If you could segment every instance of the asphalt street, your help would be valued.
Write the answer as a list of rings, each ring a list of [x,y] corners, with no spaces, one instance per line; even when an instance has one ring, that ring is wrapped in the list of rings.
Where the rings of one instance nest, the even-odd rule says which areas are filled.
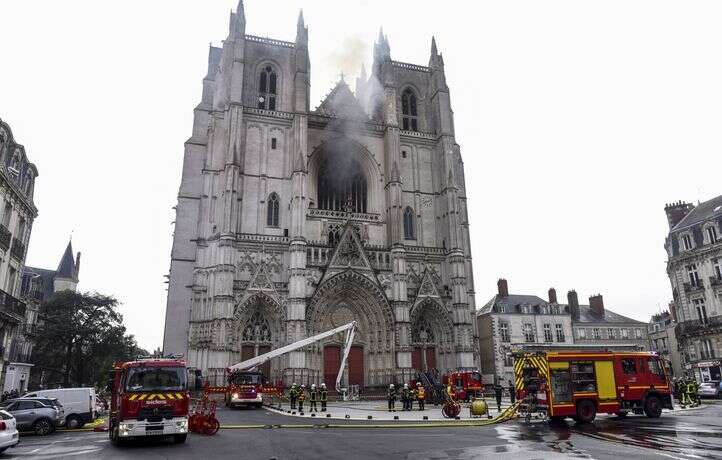
[[[75,459],[199,459],[313,459],[317,458],[342,459],[432,459],[521,458],[525,459],[576,458],[722,458],[722,403],[709,403],[700,409],[675,415],[666,414],[658,419],[649,419],[643,416],[630,416],[623,420],[612,417],[600,417],[591,425],[581,426],[569,421],[560,425],[550,425],[545,422],[526,423],[518,421],[483,427],[357,428],[359,422],[333,421],[333,427],[323,427],[328,421],[287,417],[264,410],[219,410],[219,417],[224,424],[268,426],[264,428],[223,429],[213,437],[192,435],[185,445],[174,445],[170,441],[154,440],[142,441],[126,447],[115,447],[110,444],[106,433],[80,432],[61,432],[48,437],[22,436],[20,446],[7,451],[0,458]],[[295,428],[278,428],[277,425],[299,425]],[[303,427],[310,423],[318,426],[313,428]]]

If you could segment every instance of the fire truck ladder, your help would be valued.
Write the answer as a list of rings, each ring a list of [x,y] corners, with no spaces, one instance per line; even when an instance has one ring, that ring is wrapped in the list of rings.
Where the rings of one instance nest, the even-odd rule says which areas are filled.
[[[446,400],[446,394],[444,386],[436,379],[431,371],[421,371],[417,373],[417,381],[420,381],[424,387],[428,395],[428,399],[433,405],[443,404]]]
[[[342,394],[346,394],[347,388],[341,388],[341,381],[350,349],[354,338],[357,323],[354,321],[349,323],[319,334],[303,339],[269,352],[241,362],[229,367],[228,372],[252,369],[269,360],[304,347],[339,333],[345,332],[345,343],[341,361],[335,384],[336,391]]]

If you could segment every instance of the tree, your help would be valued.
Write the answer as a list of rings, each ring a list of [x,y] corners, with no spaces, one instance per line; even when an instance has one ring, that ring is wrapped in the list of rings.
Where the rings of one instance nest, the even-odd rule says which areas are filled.
[[[117,310],[118,302],[114,297],[95,293],[82,293],[66,290],[57,293],[42,306],[44,321],[35,348],[35,361],[37,366],[46,373],[48,383],[61,383],[64,387],[103,383],[114,361],[126,360],[147,352],[138,347],[134,337],[126,334],[126,330],[122,323],[122,316]]]

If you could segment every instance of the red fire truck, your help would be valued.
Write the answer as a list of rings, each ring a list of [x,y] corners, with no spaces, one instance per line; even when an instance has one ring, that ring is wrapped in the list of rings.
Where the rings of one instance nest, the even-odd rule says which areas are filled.
[[[562,420],[569,416],[582,423],[588,423],[594,420],[597,413],[615,414],[622,417],[630,413],[645,414],[649,417],[660,417],[663,408],[672,408],[671,387],[664,361],[654,352],[576,351],[522,351],[514,353],[515,386],[522,413],[544,412],[553,420]]]
[[[442,381],[445,386],[451,383],[455,394],[456,399],[468,401],[473,398],[482,395],[483,391],[483,386],[480,372],[476,371],[456,371],[442,377]]]
[[[109,425],[109,436],[112,443],[117,444],[133,438],[151,436],[172,436],[175,443],[182,443],[186,441],[188,430],[189,398],[186,362],[177,356],[158,358],[141,358],[133,361],[116,363],[111,373],[107,389],[111,394]]]
[[[257,370],[260,365],[272,359],[335,335],[345,333],[345,340],[344,351],[336,381],[336,390],[343,395],[347,394],[348,388],[341,388],[341,380],[345,365],[354,337],[357,322],[352,322],[333,329],[295,342],[236,364],[226,369],[226,386],[207,386],[203,389],[206,394],[221,393],[225,394],[225,403],[229,408],[243,405],[261,407],[264,401],[264,397],[274,393],[280,395],[284,392],[282,382],[278,382],[274,385],[266,381],[263,373]]]

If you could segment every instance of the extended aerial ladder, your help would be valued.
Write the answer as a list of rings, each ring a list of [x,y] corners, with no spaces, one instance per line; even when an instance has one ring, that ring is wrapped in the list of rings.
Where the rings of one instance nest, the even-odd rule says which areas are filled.
[[[350,349],[353,341],[357,323],[354,321],[349,323],[319,334],[300,340],[290,344],[236,364],[228,368],[229,373],[240,371],[253,369],[269,360],[299,349],[332,336],[345,331],[345,343],[340,365],[335,384],[336,391],[340,393],[344,393],[345,389],[341,387],[341,381]]]

